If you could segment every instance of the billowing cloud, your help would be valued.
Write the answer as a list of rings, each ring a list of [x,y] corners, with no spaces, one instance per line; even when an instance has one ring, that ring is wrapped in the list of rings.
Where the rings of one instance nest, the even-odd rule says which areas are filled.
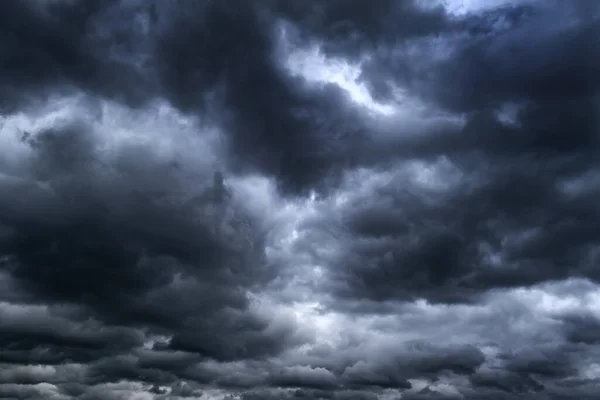
[[[22,399],[199,399],[203,400],[306,399],[354,400],[427,399],[596,399],[600,380],[600,274],[598,269],[600,229],[598,142],[599,123],[598,36],[600,8],[593,0],[395,1],[261,1],[17,0],[0,3],[0,336],[0,397]]]

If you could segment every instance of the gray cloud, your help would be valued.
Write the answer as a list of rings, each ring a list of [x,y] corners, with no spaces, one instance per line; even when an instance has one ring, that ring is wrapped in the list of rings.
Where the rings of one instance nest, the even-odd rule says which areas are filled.
[[[0,5],[0,302],[0,397],[23,399],[381,399],[590,399],[598,397],[599,355],[598,191],[598,7],[594,1],[514,1],[458,12],[461,2],[379,1],[159,1],[115,0],[80,2],[54,1],[7,1]]]

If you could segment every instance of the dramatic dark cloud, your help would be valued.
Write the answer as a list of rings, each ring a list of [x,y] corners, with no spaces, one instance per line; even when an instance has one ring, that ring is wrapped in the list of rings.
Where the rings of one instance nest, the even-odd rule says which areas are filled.
[[[154,91],[151,78],[140,72],[132,60],[123,56],[134,52],[125,50],[135,44],[130,42],[141,29],[139,18],[128,6],[112,0],[93,0],[88,2],[58,1],[45,2],[41,1],[7,2],[0,5],[2,42],[0,56],[2,60],[0,88],[2,99],[0,105],[3,111],[16,111],[32,102],[41,102],[52,93],[68,93],[75,90],[87,91],[135,105],[145,101]],[[130,20],[129,27],[107,25],[116,7],[120,15],[125,14]]]
[[[600,123],[599,4],[592,0],[377,0],[373,1],[55,0],[8,0],[0,4],[0,398],[21,399],[195,399],[210,400],[300,399],[361,400],[429,399],[596,399],[600,393],[600,205],[600,165],[597,159]]]

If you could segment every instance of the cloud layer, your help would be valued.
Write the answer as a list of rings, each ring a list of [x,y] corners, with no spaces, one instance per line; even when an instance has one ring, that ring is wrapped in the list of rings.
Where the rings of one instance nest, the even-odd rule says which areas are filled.
[[[17,0],[0,3],[0,316],[0,398],[80,400],[145,399],[257,400],[282,399],[384,400],[407,399],[595,399],[600,395],[600,205],[600,165],[597,159],[600,119],[600,5],[591,0],[507,1],[262,1]]]

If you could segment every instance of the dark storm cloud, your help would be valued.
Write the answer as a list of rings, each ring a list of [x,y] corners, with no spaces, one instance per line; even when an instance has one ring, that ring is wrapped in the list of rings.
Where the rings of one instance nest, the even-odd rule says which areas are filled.
[[[1,69],[0,90],[2,99],[0,106],[3,111],[16,110],[32,101],[43,101],[44,97],[56,92],[69,92],[79,89],[124,101],[130,104],[141,104],[152,94],[152,82],[127,59],[118,56],[120,47],[126,46],[125,42],[134,38],[139,25],[134,23],[120,28],[107,24],[111,8],[119,6],[119,2],[111,0],[94,0],[86,2],[59,1],[55,2],[29,1],[4,1],[0,7],[0,33],[3,38],[0,48]],[[125,7],[121,12],[127,14],[130,20],[137,18],[135,13]]]
[[[482,399],[597,398],[600,323],[590,291],[599,280],[597,243],[600,238],[598,126],[598,35],[600,8],[595,1],[535,1],[459,16],[418,1],[154,1],[14,1],[0,4],[0,109],[8,121],[35,120],[16,137],[2,125],[2,145],[15,146],[0,163],[0,397],[23,399],[124,399],[143,391],[157,399],[197,398],[218,393],[240,399]],[[151,145],[110,144],[115,126],[122,123],[103,105],[116,104],[128,113],[145,113],[161,101],[187,117],[208,149],[197,147],[199,165],[169,153],[157,133]],[[402,106],[422,102],[429,126],[404,121],[402,115],[373,117],[336,84],[317,84],[291,70],[285,61],[292,51],[314,48],[333,60],[362,65],[361,79],[376,100]],[[220,174],[208,169],[211,148],[208,127],[217,129],[226,156],[218,162],[233,181],[259,175],[276,189],[267,194],[252,180],[256,198],[241,197]],[[77,93],[89,102],[65,121],[40,122],[39,106]],[[561,294],[543,284],[585,278],[588,292],[569,283]],[[283,297],[320,303],[312,315],[292,303],[280,303]],[[464,122],[439,122],[442,114]],[[276,236],[289,227],[293,239]],[[186,140],[173,127],[173,141]],[[314,190],[319,194],[308,201],[304,195]],[[398,87],[408,96],[398,100]]]
[[[54,317],[38,310],[31,310],[16,314],[2,313],[3,327],[0,337],[0,356],[3,361],[16,363],[27,362],[49,364],[59,364],[67,360],[85,362],[113,352],[128,351],[143,344],[143,337],[141,333],[135,330],[118,327],[109,327],[90,321],[74,321],[67,318]]]
[[[570,315],[565,317],[564,319],[566,335],[569,340],[574,343],[581,343],[595,345],[599,343],[600,339],[600,319],[593,315],[588,315],[585,314],[581,315]]]
[[[526,286],[540,282],[578,276],[598,280],[595,244],[600,238],[597,227],[600,215],[595,199],[597,192],[593,179],[598,173],[598,164],[593,155],[597,151],[599,126],[597,74],[598,62],[597,45],[598,9],[589,2],[553,2],[545,5],[497,10],[465,22],[479,27],[447,39],[448,53],[439,61],[433,39],[394,44],[386,61],[376,55],[370,60],[378,69],[371,74],[367,65],[363,79],[388,79],[395,84],[406,84],[416,94],[454,111],[467,112],[465,125],[461,130],[400,141],[404,149],[393,146],[391,152],[422,163],[422,168],[448,163],[462,175],[457,184],[438,191],[420,188],[412,182],[397,177],[344,209],[338,219],[347,239],[338,242],[339,255],[330,261],[334,284],[343,296],[379,300],[425,298],[436,301],[464,301],[490,289]],[[411,72],[398,67],[414,62],[420,69]],[[434,180],[453,179],[443,170]],[[485,22],[494,23],[484,32],[480,29]],[[427,70],[426,79],[419,77],[422,68]]]
[[[544,3],[527,3],[521,6],[500,8],[462,21],[466,30],[456,37],[442,38],[450,48],[448,57],[436,57],[435,40],[409,43],[415,48],[412,54],[401,51],[381,52],[381,58],[375,57],[371,65],[376,69],[371,77],[366,70],[364,78],[406,83],[422,95],[431,96],[451,108],[470,111],[496,107],[507,101],[541,101],[573,98],[592,95],[597,91],[597,53],[596,38],[598,5],[590,1],[551,1]],[[410,59],[416,55],[421,56],[427,53],[431,58]],[[404,49],[403,43],[398,43],[395,50]]]
[[[368,361],[361,360],[344,368],[343,376],[349,383],[359,386],[404,389],[409,389],[413,386],[407,379],[432,377],[433,379],[445,373],[451,373],[468,376],[472,374],[485,360],[483,355],[477,348],[469,346],[444,349],[422,343],[414,343],[409,348],[403,349],[382,351],[376,356],[370,355],[372,359]]]
[[[427,9],[420,6],[414,1],[399,2],[392,0],[379,0],[373,4],[343,0],[335,0],[324,4],[317,1],[295,2],[287,2],[283,1],[275,2],[280,7],[285,18],[295,23],[300,35],[309,40],[313,40],[324,43],[323,50],[330,53],[353,57],[361,56],[363,52],[369,52],[382,45],[389,45],[411,39],[448,32],[455,28],[455,22],[448,17],[444,8],[439,5],[434,8]]]
[[[529,18],[523,18],[511,28],[484,38],[460,49],[453,63],[463,63],[452,68],[444,66],[440,70],[460,74],[451,81],[469,89],[463,92],[463,99],[448,99],[453,106],[462,106],[468,109],[480,109],[481,107],[498,105],[505,101],[538,101],[542,103],[559,101],[563,104],[593,96],[598,91],[597,66],[598,52],[597,48],[598,12],[597,4],[590,2],[550,2],[548,6],[543,6]],[[584,13],[579,13],[579,6],[585,3],[589,9]],[[546,25],[551,21],[556,21],[554,28]],[[557,19],[559,12],[563,14],[563,19]],[[457,89],[453,93],[460,94]]]
[[[373,400],[377,399],[377,395],[371,392],[355,390],[346,390],[333,392],[314,389],[296,389],[298,390],[286,391],[287,392],[268,390],[263,390],[248,392],[242,395],[242,400],[277,399],[289,399],[334,400]]]
[[[492,371],[490,372],[481,373],[472,377],[470,381],[475,387],[491,389],[495,389],[501,392],[519,394],[531,392],[538,392],[544,389],[544,386],[529,376],[503,371]]]
[[[264,6],[269,2],[250,3],[238,1],[234,4],[220,2],[186,3],[170,21],[167,16],[165,32],[158,41],[157,52],[159,74],[166,96],[185,111],[209,113],[226,129],[232,155],[232,168],[257,170],[276,176],[285,190],[306,190],[344,160],[343,148],[350,146],[360,132],[361,124],[341,90],[331,84],[323,88],[310,87],[300,78],[292,77],[285,67],[281,46],[281,31],[271,9]]]
[[[158,369],[148,368],[144,368],[138,365],[136,358],[131,356],[118,356],[109,358],[102,359],[90,365],[86,373],[86,383],[104,383],[108,382],[117,383],[123,380],[140,381],[151,383],[168,384],[177,381],[177,376],[169,372]]]
[[[458,140],[421,143],[403,143],[394,149],[405,156],[434,147],[444,152],[458,145],[470,147],[484,141],[515,151],[531,145],[549,150],[594,143],[588,127],[595,122],[593,95],[596,89],[594,32],[596,7],[583,2],[564,3],[555,2],[538,10],[534,7],[508,8],[468,19],[448,16],[443,7],[425,8],[413,2],[383,1],[375,7],[340,0],[323,5],[315,2],[292,3],[275,1],[227,3],[216,2],[118,3],[109,1],[86,4],[60,2],[52,6],[6,5],[19,11],[7,12],[25,20],[11,28],[11,38],[21,39],[8,49],[23,48],[37,52],[28,59],[53,56],[49,62],[27,62],[28,69],[45,65],[42,74],[16,66],[5,74],[10,91],[22,93],[26,83],[8,77],[17,73],[43,80],[39,85],[74,86],[132,103],[151,98],[161,92],[181,109],[211,116],[227,129],[234,167],[256,169],[277,176],[285,188],[296,190],[309,188],[326,175],[365,159],[369,162],[393,155],[380,146],[364,147],[373,138],[365,131],[373,129],[360,120],[339,89],[330,85],[321,89],[307,84],[302,78],[293,78],[285,68],[280,22],[288,21],[287,41],[308,37],[326,53],[344,57],[369,56],[363,77],[364,81],[381,88],[389,81],[406,85],[412,94],[430,99],[448,108],[477,112],[472,122]],[[522,111],[522,120],[531,123],[516,132],[495,127],[492,121],[477,125],[490,109],[508,102],[529,102]],[[435,40],[446,40],[451,55],[437,62]],[[55,39],[61,52],[49,51],[44,41]],[[552,24],[561,14],[568,15],[568,22]],[[22,27],[39,26],[40,32]]]
[[[274,377],[273,382],[276,386],[287,387],[298,387],[322,389],[333,388],[337,385],[336,378],[329,370],[322,368],[314,368],[298,366],[296,367],[288,368],[282,371]]]
[[[552,393],[555,382],[559,382],[576,375],[577,361],[581,356],[581,352],[585,352],[585,348],[565,344],[551,347],[541,347],[534,349],[523,349],[517,352],[500,356],[505,362],[503,368],[482,369],[470,377],[470,382],[476,387],[499,392],[505,395],[523,395],[539,393]]]
[[[373,49],[458,29],[457,22],[450,19],[442,7],[424,9],[414,2],[378,1],[376,6],[342,0],[327,3],[272,1],[237,4],[212,2],[202,3],[188,3],[173,16],[165,10],[165,33],[160,35],[157,46],[158,72],[166,94],[173,103],[185,110],[212,115],[227,129],[233,169],[258,170],[276,177],[282,190],[289,192],[304,192],[308,189],[322,189],[323,179],[338,176],[343,168],[365,163],[377,164],[393,156],[382,143],[374,142],[373,129],[344,93],[335,85],[316,86],[290,74],[285,64],[285,47],[318,45],[323,53],[348,60],[371,56]],[[200,22],[194,15],[202,15]]]
[[[5,258],[2,268],[13,276],[21,286],[37,296],[37,301],[83,307],[88,314],[105,323],[136,327],[145,326],[152,330],[175,329],[170,348],[183,347],[208,357],[221,358],[253,357],[276,352],[288,339],[293,340],[293,327],[283,322],[276,328],[269,328],[270,321],[246,311],[249,303],[245,290],[270,279],[272,274],[264,260],[260,229],[244,211],[219,192],[220,181],[204,183],[197,194],[184,189],[175,169],[148,154],[125,151],[113,165],[101,160],[91,128],[80,123],[35,133],[29,140],[34,153],[25,173],[41,183],[2,184],[2,223],[9,233],[2,238],[0,247]],[[28,340],[35,345],[61,345],[92,349],[119,345],[119,331],[86,335],[77,325],[71,329],[64,325],[51,326],[35,331],[25,314],[21,322],[4,328],[1,336],[7,349],[27,347]],[[181,206],[191,199],[195,204],[187,208]],[[239,330],[236,324],[243,324],[246,328]]]
[[[340,138],[350,135],[357,129],[345,120],[354,120],[354,125],[360,125],[338,88],[311,89],[300,79],[292,78],[285,69],[277,49],[280,34],[274,18],[268,14],[265,2],[254,4],[239,1],[236,5],[204,1],[137,5],[133,2],[95,1],[91,2],[58,2],[45,5],[40,2],[6,2],[2,7],[4,37],[2,50],[3,64],[1,85],[4,109],[13,110],[28,101],[39,100],[54,91],[84,90],[133,105],[140,105],[157,95],[158,85],[165,96],[181,109],[194,113],[209,113],[227,128],[237,167],[257,169],[279,176],[283,184],[295,190],[306,187],[327,172],[336,156],[331,146],[340,146]]]
[[[282,23],[288,21],[287,41],[295,42],[308,33],[312,40],[329,45],[346,58],[351,49],[361,49],[366,42],[372,47],[385,35],[386,43],[446,31],[449,24],[442,8],[424,11],[410,2],[399,4],[387,0],[375,8],[338,1],[325,7],[313,2],[298,4],[275,1],[223,3],[210,1],[149,3],[100,1],[84,5],[68,1],[44,6],[38,3],[6,6],[12,8],[3,15],[15,14],[11,23],[5,25],[12,40],[8,41],[5,88],[11,101],[55,90],[81,89],[132,105],[140,105],[157,96],[164,96],[181,109],[217,121],[226,130],[231,150],[231,165],[233,169],[256,170],[276,176],[285,190],[306,191],[330,174],[338,174],[343,166],[355,164],[361,157],[360,148],[369,142],[367,127],[345,94],[334,85],[319,87],[309,84],[302,78],[292,76],[286,67]],[[30,53],[20,62],[14,55]],[[382,27],[379,22],[384,16],[387,22]]]
[[[574,276],[584,276],[594,280],[600,278],[593,264],[594,245],[600,237],[597,222],[600,216],[595,191],[566,191],[565,185],[574,175],[587,173],[591,165],[583,159],[552,163],[550,158],[540,160],[530,157],[508,160],[502,165],[477,163],[479,170],[469,170],[474,164],[464,160],[458,161],[463,183],[440,193],[417,187],[410,188],[410,182],[401,175],[392,178],[391,182],[369,192],[369,203],[362,197],[346,206],[341,215],[342,239],[337,242],[340,252],[330,263],[345,267],[331,269],[335,284],[347,285],[339,289],[349,295],[376,299],[425,297],[430,299],[448,301],[465,300],[473,295],[492,288],[512,287]],[[447,179],[443,158],[432,165],[440,170],[439,181]],[[556,181],[562,175],[565,182]]]
[[[424,135],[420,140],[405,144],[401,154],[430,156],[438,154],[450,154],[458,157],[465,153],[485,152],[487,157],[510,156],[526,154],[555,158],[556,162],[545,161],[549,168],[557,165],[570,155],[587,156],[598,146],[598,102],[598,55],[597,36],[599,11],[596,2],[574,2],[550,1],[497,10],[463,21],[467,28],[459,34],[401,42],[374,53],[364,67],[363,79],[381,93],[390,92],[389,84],[397,85],[420,97],[453,111],[467,114],[467,124],[462,131],[439,136]],[[514,105],[514,126],[499,122],[494,112],[508,105]],[[588,160],[582,160],[581,168],[591,167]]]

